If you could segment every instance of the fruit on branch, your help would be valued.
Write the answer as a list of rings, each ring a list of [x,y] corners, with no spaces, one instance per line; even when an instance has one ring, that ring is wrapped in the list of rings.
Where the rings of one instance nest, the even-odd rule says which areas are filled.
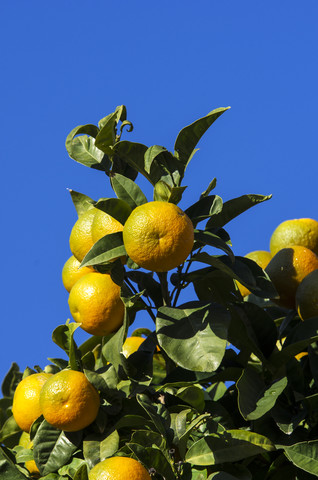
[[[165,272],[177,267],[184,262],[192,250],[194,239],[194,231],[192,222],[186,214],[176,205],[171,203],[158,201],[153,201],[141,205],[134,209],[128,218],[124,226],[123,233],[123,238],[126,251],[130,258],[141,267],[156,272]]]

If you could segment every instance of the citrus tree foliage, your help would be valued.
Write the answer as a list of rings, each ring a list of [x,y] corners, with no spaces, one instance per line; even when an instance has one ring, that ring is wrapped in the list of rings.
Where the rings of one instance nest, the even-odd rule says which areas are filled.
[[[295,311],[283,310],[267,299],[275,299],[276,292],[266,273],[253,261],[234,254],[226,227],[230,221],[251,207],[271,197],[251,193],[224,202],[215,192],[216,179],[202,185],[202,193],[193,204],[184,208],[196,229],[193,249],[186,262],[171,272],[156,274],[142,270],[128,258],[125,265],[117,258],[126,254],[121,231],[101,238],[86,255],[82,264],[111,275],[113,280],[121,286],[121,294],[125,307],[124,323],[118,331],[106,337],[91,337],[79,347],[74,338],[78,324],[66,322],[53,331],[53,340],[63,351],[61,358],[50,358],[45,371],[54,372],[67,368],[83,371],[102,396],[97,420],[83,431],[68,433],[55,429],[40,416],[31,427],[32,450],[17,446],[21,432],[11,413],[12,398],[16,386],[22,377],[42,369],[37,366],[22,373],[14,363],[2,383],[3,397],[0,401],[0,478],[4,480],[20,480],[31,477],[23,463],[34,458],[43,478],[47,480],[88,480],[88,472],[96,463],[112,455],[130,456],[145,464],[154,479],[211,480],[247,480],[308,479],[318,476],[317,408],[318,404],[318,317],[302,323]],[[158,145],[148,146],[121,139],[123,132],[133,130],[132,123],[126,119],[126,107],[120,106],[96,125],[83,125],[73,129],[66,139],[67,154],[77,162],[106,174],[110,183],[108,198],[93,199],[79,192],[70,191],[78,215],[95,206],[124,223],[132,210],[151,199],[179,204],[186,186],[182,184],[185,172],[200,139],[227,108],[219,108],[182,129],[177,136],[173,153]],[[121,352],[129,328],[142,310],[153,321],[153,329],[136,329],[132,335],[147,336],[140,349],[127,358]],[[137,182],[141,174],[153,186],[153,198],[147,199]],[[253,293],[243,300],[237,287],[237,280]],[[294,357],[302,351],[309,352],[299,360]],[[278,349],[277,341],[287,338]]]

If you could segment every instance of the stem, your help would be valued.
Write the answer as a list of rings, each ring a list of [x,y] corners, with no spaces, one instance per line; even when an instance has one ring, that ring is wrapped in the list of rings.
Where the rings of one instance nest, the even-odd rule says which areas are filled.
[[[162,295],[163,299],[163,305],[166,306],[171,306],[171,299],[169,293],[167,277],[167,272],[157,272],[158,277],[160,282]]]
[[[175,290],[176,291],[174,301],[173,299],[172,306],[175,307],[176,307],[177,302],[182,289],[189,285],[189,282],[183,282],[181,279],[180,284]],[[189,269],[193,261],[192,258],[192,252],[188,263],[185,270],[184,275],[186,275],[189,271]],[[179,275],[181,275],[184,264],[182,264],[181,267],[178,267],[178,271]],[[199,254],[202,249],[202,246],[198,251]]]
[[[141,296],[140,299],[145,306],[145,308],[147,312],[155,324],[156,318],[152,311],[152,307],[151,305],[147,305],[143,298]],[[129,279],[126,278],[125,281],[126,283],[129,287],[135,294],[138,293],[136,289]]]

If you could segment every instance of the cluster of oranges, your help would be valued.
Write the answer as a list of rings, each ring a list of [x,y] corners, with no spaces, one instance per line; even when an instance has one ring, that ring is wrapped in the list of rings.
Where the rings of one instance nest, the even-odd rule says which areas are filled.
[[[69,293],[69,305],[72,316],[86,332],[100,337],[116,331],[122,325],[124,316],[124,305],[121,299],[121,287],[114,282],[109,274],[100,273],[91,267],[80,267],[84,257],[98,240],[111,233],[123,232],[123,239],[127,255],[140,266],[149,270],[159,272],[171,270],[185,261],[193,246],[194,238],[194,230],[191,220],[179,207],[170,203],[153,201],[140,206],[133,210],[124,225],[108,214],[92,206],[85,213],[81,214],[73,227],[70,237],[70,247],[72,255],[66,262],[62,271],[63,284]],[[89,426],[97,417],[100,405],[99,393],[82,372],[66,369],[54,374],[44,372],[28,375],[18,385],[14,393],[12,412],[16,422],[23,431],[19,444],[28,449],[33,448],[29,432],[34,421],[42,415],[47,422],[56,428],[68,432],[78,431]],[[100,480],[108,478],[150,480],[148,472],[140,463],[131,458],[113,457],[97,464],[89,473],[90,480]],[[136,336],[126,338],[122,350],[123,355],[127,357],[137,350],[144,339]],[[30,473],[35,475],[40,473],[33,459],[25,464]],[[123,264],[126,260],[126,256],[120,259]]]
[[[296,309],[301,319],[304,320],[318,315],[318,221],[308,218],[302,218],[300,219],[286,220],[279,225],[274,231],[270,240],[270,251],[254,251],[245,256],[255,261],[267,273],[277,290],[279,298],[273,300],[281,306],[288,309]],[[238,285],[243,297],[250,293],[245,287]]]
[[[68,259],[63,268],[62,275],[63,284],[69,292],[69,305],[73,319],[80,324],[82,329],[91,334],[101,336],[114,332],[122,325],[124,313],[124,306],[120,296],[120,286],[114,283],[110,275],[98,273],[91,267],[80,267],[82,261],[87,253],[97,241],[106,235],[117,232],[123,232],[123,241],[127,255],[139,266],[154,272],[161,272],[171,270],[184,262],[193,247],[194,235],[193,225],[189,218],[179,207],[174,204],[166,202],[152,201],[139,206],[132,211],[124,225],[108,214],[103,211],[93,207],[80,216],[73,227],[70,237],[70,248],[73,255]],[[126,262],[126,257],[121,257],[122,263]]]

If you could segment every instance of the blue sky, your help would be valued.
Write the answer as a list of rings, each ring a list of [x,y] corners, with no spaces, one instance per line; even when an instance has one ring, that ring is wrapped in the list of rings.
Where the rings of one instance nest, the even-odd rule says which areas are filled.
[[[14,360],[22,367],[48,364],[46,358],[64,355],[51,341],[52,330],[69,319],[68,296],[61,282],[61,268],[70,255],[68,240],[76,215],[67,188],[72,188],[96,199],[112,195],[107,177],[76,163],[68,157],[64,144],[68,132],[79,124],[94,123],[124,103],[135,129],[124,138],[149,145],[158,144],[171,149],[180,129],[215,108],[230,105],[230,109],[211,128],[199,144],[200,149],[190,165],[183,183],[188,186],[181,205],[185,208],[197,198],[214,176],[219,180],[215,192],[225,200],[247,193],[273,194],[271,200],[250,210],[228,225],[235,255],[243,255],[252,250],[268,249],[271,232],[282,220],[304,217],[316,218],[318,75],[317,53],[318,35],[317,25],[318,5],[316,0],[301,2],[290,0],[260,2],[227,0],[117,2],[72,0],[52,2],[13,0],[0,5],[1,74],[0,78],[1,128],[1,193],[1,305],[0,374],[1,380]],[[79,342],[86,337],[80,334],[76,338]],[[137,325],[145,324],[142,318]]]

